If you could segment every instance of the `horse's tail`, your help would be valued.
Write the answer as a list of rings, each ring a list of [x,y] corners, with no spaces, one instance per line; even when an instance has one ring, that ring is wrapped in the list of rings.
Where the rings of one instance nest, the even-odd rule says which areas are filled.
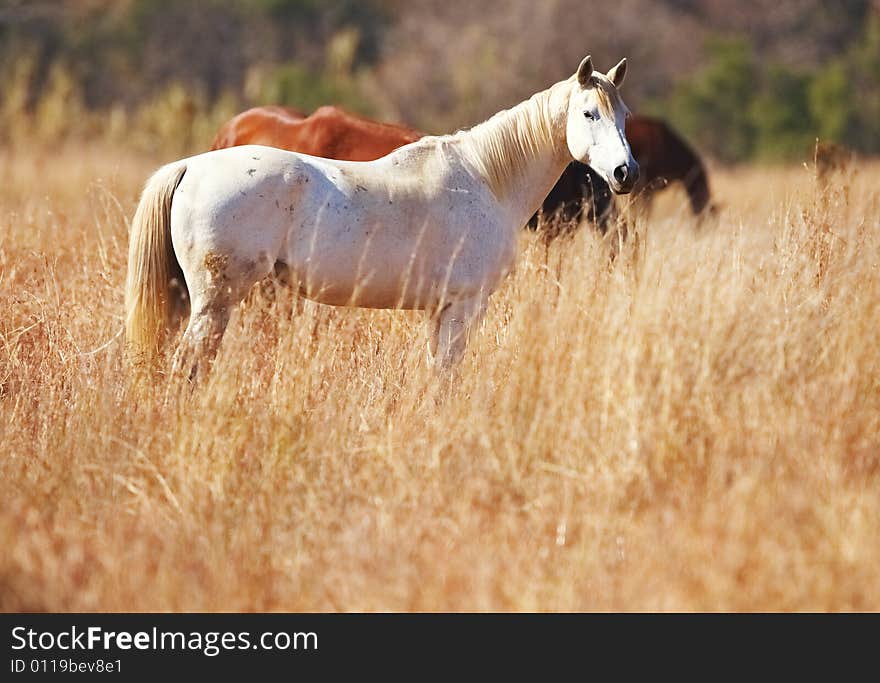
[[[180,266],[172,247],[170,214],[173,195],[187,169],[186,162],[176,162],[160,168],[147,182],[132,222],[129,247],[128,269],[125,293],[125,328],[128,347],[135,356],[145,360],[153,359],[157,355],[174,311],[175,303],[172,290],[172,281],[176,278],[180,287],[185,291],[186,286]]]

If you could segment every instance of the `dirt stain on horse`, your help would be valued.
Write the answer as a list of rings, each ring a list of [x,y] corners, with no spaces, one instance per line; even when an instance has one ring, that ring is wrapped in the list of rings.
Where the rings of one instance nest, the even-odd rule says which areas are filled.
[[[212,281],[216,283],[224,281],[227,277],[226,269],[228,265],[229,259],[228,255],[209,252],[204,256],[204,265],[209,274]]]

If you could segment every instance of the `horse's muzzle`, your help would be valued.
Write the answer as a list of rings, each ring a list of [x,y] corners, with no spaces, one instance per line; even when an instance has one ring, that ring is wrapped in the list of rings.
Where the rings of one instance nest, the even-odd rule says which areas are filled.
[[[626,194],[631,192],[640,175],[640,171],[638,163],[634,161],[630,164],[623,164],[615,168],[613,173],[614,185],[612,189],[618,194]]]

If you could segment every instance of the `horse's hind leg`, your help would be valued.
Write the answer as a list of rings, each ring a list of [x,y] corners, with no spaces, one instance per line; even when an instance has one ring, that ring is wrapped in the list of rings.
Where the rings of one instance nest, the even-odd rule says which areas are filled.
[[[182,374],[193,382],[198,375],[207,372],[215,357],[232,312],[233,307],[241,302],[253,284],[271,272],[274,261],[267,257],[253,262],[234,262],[228,257],[217,257],[209,254],[204,260],[204,266],[187,275],[191,294],[191,316],[174,360],[174,374]]]
[[[471,330],[479,323],[486,311],[487,302],[485,298],[481,296],[451,302],[432,319],[433,325],[432,335],[429,344],[429,349],[436,368],[447,370],[454,366],[460,361],[466,347]]]
[[[198,375],[206,373],[217,352],[231,314],[231,306],[204,306],[198,308],[194,307],[188,324],[174,359],[173,371],[176,376],[181,374],[191,381],[195,381]]]

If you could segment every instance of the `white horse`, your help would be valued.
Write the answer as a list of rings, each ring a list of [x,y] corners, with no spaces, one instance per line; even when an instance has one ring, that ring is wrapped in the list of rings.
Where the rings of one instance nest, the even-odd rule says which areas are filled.
[[[631,191],[639,172],[624,133],[627,109],[617,92],[627,71],[625,58],[606,74],[595,71],[587,56],[573,76],[468,130],[445,136],[425,137],[372,162],[342,162],[260,146],[243,146],[214,151],[174,162],[159,169],[147,183],[132,223],[126,289],[126,337],[133,352],[154,357],[174,314],[173,280],[187,287],[191,315],[174,365],[190,367],[190,376],[214,357],[233,307],[243,299],[253,284],[283,266],[305,297],[330,305],[427,310],[433,327],[429,348],[436,365],[447,369],[461,358],[470,329],[486,309],[487,299],[514,265],[517,237],[572,158],[591,165],[618,194]]]

